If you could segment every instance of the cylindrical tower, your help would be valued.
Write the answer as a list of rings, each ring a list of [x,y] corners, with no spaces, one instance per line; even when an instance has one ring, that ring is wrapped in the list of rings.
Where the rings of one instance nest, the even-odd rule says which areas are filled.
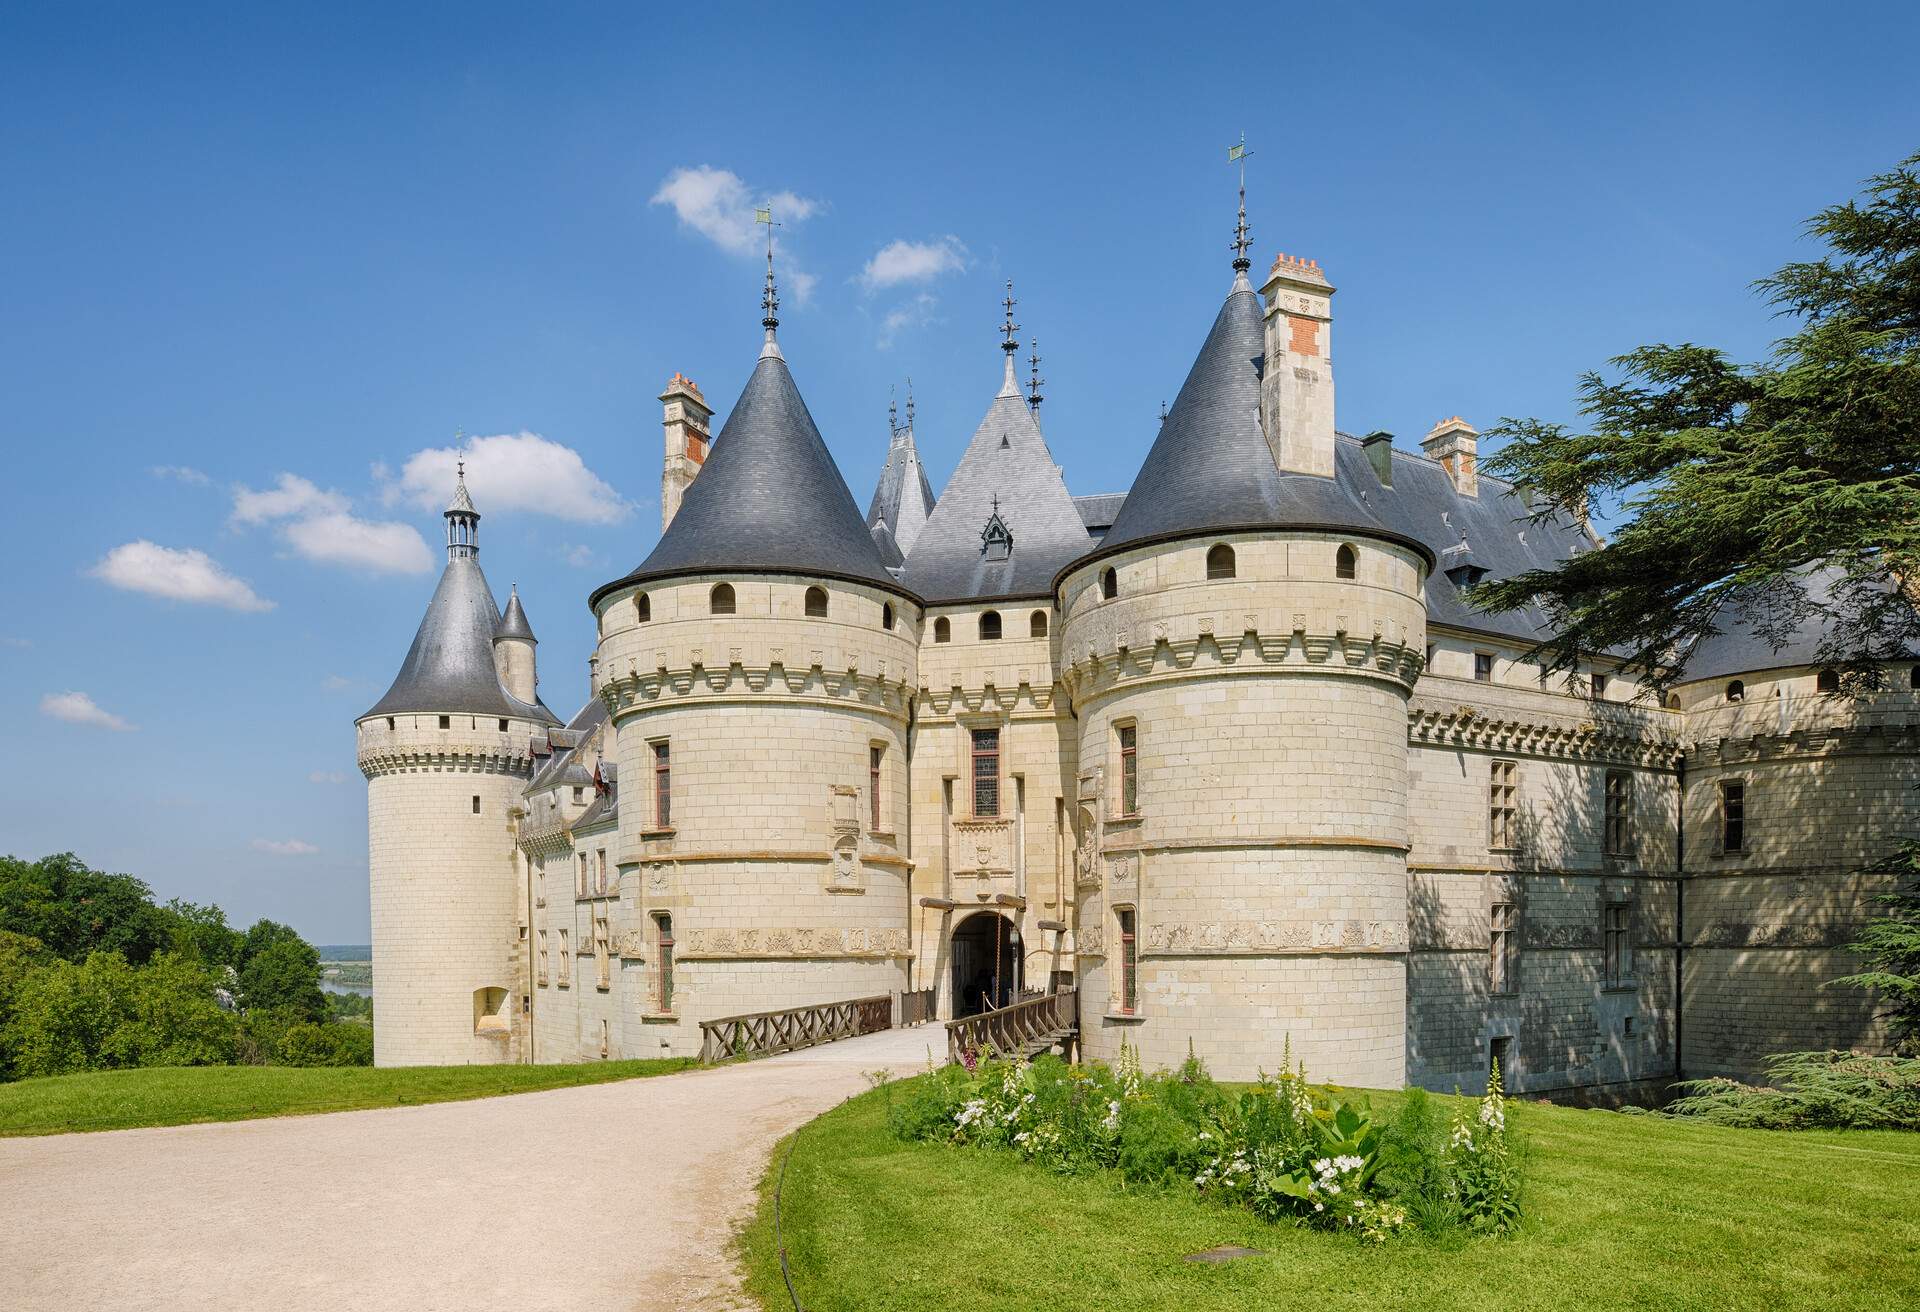
[[[639,931],[622,950],[623,965],[645,971],[644,986],[629,992],[632,1028],[647,1027],[664,1053],[697,1053],[704,1019],[891,994],[905,988],[907,956],[907,735],[919,616],[917,600],[890,575],[792,380],[769,326],[761,359],[655,550],[633,573],[598,590],[590,600],[599,624],[598,678],[617,733],[621,865],[634,873]]]
[[[1244,1079],[1279,1068],[1287,1043],[1316,1080],[1392,1088],[1405,1082],[1408,701],[1424,641],[1425,548],[1387,529],[1337,478],[1326,340],[1325,279],[1298,296],[1270,285],[1272,326],[1244,276],[1239,276],[1120,514],[1098,550],[1060,575],[1063,677],[1079,720],[1081,850],[1076,870],[1083,1045],[1090,1056],[1113,1058],[1124,1038],[1152,1065],[1178,1063],[1192,1049],[1222,1078]],[[1262,396],[1261,369],[1287,373],[1287,394]]]
[[[494,639],[502,618],[477,561],[478,517],[462,481],[447,511],[449,561],[396,681],[383,698],[356,722],[358,763],[368,780],[369,866],[376,1007],[376,1065],[475,1064],[507,1061],[521,981],[517,973],[515,847],[507,810],[519,800],[530,775],[532,732],[558,722],[538,701],[522,701],[503,688],[494,661]]]

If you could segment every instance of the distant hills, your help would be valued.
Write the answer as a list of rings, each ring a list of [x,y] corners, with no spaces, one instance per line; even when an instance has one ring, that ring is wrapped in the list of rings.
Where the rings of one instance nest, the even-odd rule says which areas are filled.
[[[315,945],[318,956],[323,961],[371,961],[371,945]]]

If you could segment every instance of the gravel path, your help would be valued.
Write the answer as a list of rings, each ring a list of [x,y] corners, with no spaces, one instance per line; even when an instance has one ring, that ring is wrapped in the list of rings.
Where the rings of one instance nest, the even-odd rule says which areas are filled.
[[[0,1141],[0,1304],[11,1310],[245,1309],[249,1312],[474,1309],[730,1309],[746,1307],[729,1249],[733,1232],[752,1214],[756,1188],[776,1139],[867,1085],[865,1071],[917,1072],[944,1035],[933,1026],[867,1036],[766,1060],[705,1071],[456,1103],[226,1123]]]

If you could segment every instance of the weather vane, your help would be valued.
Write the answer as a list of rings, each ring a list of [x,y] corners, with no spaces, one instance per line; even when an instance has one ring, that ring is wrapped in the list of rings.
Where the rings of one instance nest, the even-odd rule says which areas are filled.
[[[1012,312],[1014,305],[1018,303],[1012,295],[1013,283],[1009,277],[1006,284],[1007,294],[1004,299],[1005,319],[1003,325],[1003,350],[1011,356],[1017,352],[1018,346],[1017,336],[1020,326],[1014,322]]]
[[[1228,149],[1228,162],[1239,164],[1240,168],[1238,221],[1233,244],[1236,256],[1232,266],[1235,270],[1244,272],[1252,266],[1247,254],[1251,246],[1250,231],[1247,223],[1245,199],[1246,189],[1246,160],[1250,154],[1246,147],[1244,131],[1240,141]]]
[[[1030,344],[1031,353],[1029,357],[1030,369],[1030,384],[1027,398],[1030,410],[1035,411],[1043,399],[1041,388],[1045,380],[1041,378],[1039,371],[1040,358],[1037,352],[1037,339],[1031,339]]]
[[[777,312],[779,305],[775,281],[773,257],[774,249],[774,228],[781,225],[772,219],[770,203],[766,206],[756,208],[754,215],[755,223],[767,225],[767,266],[765,288],[763,295],[763,325],[770,332],[778,326]]]

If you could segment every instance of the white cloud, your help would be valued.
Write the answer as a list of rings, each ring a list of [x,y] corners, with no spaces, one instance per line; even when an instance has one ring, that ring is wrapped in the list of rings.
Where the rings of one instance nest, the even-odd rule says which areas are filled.
[[[113,548],[89,573],[114,587],[172,600],[227,607],[238,611],[257,612],[271,610],[275,604],[256,595],[247,583],[226,571],[219,563],[200,550],[168,548],[144,539]]]
[[[353,681],[336,674],[330,674],[321,681],[321,688],[327,691],[341,691],[353,687]]]
[[[40,705],[42,713],[49,717],[71,724],[102,728],[118,732],[132,731],[136,726],[98,706],[87,693],[79,691],[70,691],[56,694],[50,693],[43,696]]]
[[[408,458],[396,478],[382,466],[375,466],[375,477],[387,481],[381,496],[386,505],[402,503],[424,510],[442,510],[454,485],[456,460],[465,458],[467,487],[483,515],[505,510],[541,513],[576,522],[601,524],[622,521],[632,510],[612,487],[591,471],[574,449],[529,432],[469,438],[462,447],[424,448]]]
[[[754,211],[763,206],[770,207],[774,221],[789,229],[825,209],[823,203],[785,190],[766,195],[754,189],[731,170],[704,165],[673,169],[651,199],[651,204],[671,206],[682,225],[691,229],[736,257],[762,254],[765,248],[766,230],[755,222]],[[788,252],[779,231],[774,238],[779,256],[779,275],[795,304],[805,305],[819,279],[804,271]]]
[[[154,478],[169,479],[193,486],[206,486],[212,481],[206,473],[192,467],[177,465],[158,465],[150,468],[149,472]]]
[[[909,282],[925,282],[945,274],[964,271],[970,254],[957,237],[949,235],[926,242],[918,242],[898,239],[881,248],[868,262],[858,277],[869,292]]]
[[[0,647],[23,650],[31,648],[33,644],[31,640],[26,638],[10,636],[0,636]]]
[[[232,522],[237,525],[253,525],[271,521],[346,511],[350,506],[349,499],[337,492],[320,489],[309,480],[290,473],[281,473],[277,487],[258,491],[242,486],[235,487]]]
[[[275,840],[256,838],[251,843],[252,849],[280,856],[301,856],[318,854],[319,850],[316,846],[299,839]]]
[[[345,783],[347,777],[343,772],[320,771],[313,771],[308,775],[309,782],[316,784],[333,785]]]
[[[315,563],[341,565],[379,573],[419,574],[431,571],[434,557],[419,532],[410,525],[401,522],[364,520],[347,513],[329,513],[296,520],[283,526],[281,533],[287,544],[296,554]]]
[[[588,568],[597,562],[598,556],[591,546],[583,545],[563,546],[563,558],[568,565],[577,568]]]
[[[907,330],[923,327],[932,322],[939,301],[930,293],[922,292],[888,312],[882,320],[878,345],[882,349],[889,349],[899,335]]]

